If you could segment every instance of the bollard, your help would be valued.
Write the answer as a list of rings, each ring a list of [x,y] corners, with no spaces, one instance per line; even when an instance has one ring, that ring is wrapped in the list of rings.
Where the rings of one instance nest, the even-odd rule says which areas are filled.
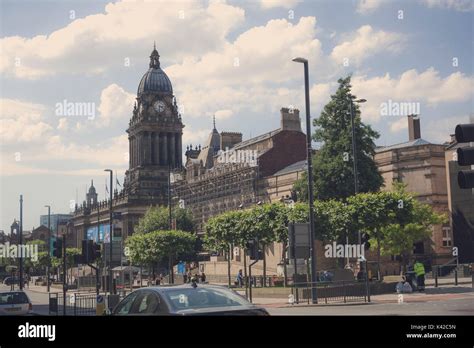
[[[455,280],[455,284],[457,287],[458,283],[458,271],[456,268],[454,272]]]
[[[438,266],[436,269],[435,276],[435,287],[438,287],[438,268],[439,270]]]

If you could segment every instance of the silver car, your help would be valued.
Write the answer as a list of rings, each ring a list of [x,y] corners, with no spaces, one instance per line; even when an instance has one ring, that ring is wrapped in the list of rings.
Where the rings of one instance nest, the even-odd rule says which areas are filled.
[[[0,315],[25,315],[32,314],[32,305],[31,301],[25,292],[21,291],[0,291]]]

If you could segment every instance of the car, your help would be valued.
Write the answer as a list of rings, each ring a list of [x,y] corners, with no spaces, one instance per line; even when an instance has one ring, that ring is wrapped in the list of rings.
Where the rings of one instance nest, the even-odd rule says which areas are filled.
[[[118,316],[127,315],[176,315],[180,316],[195,315],[218,315],[226,316],[233,315],[242,316],[246,315],[251,316],[268,316],[269,314],[266,310],[251,303],[234,291],[223,286],[191,283],[182,285],[172,286],[163,286],[149,287],[135,290],[123,299],[112,311],[112,315]]]
[[[32,314],[32,305],[31,301],[26,293],[22,291],[0,291],[0,315],[27,315]]]
[[[19,283],[19,278],[17,277],[13,277],[9,276],[11,277],[7,277],[3,280],[3,284],[6,285],[11,285],[13,284],[18,285]]]

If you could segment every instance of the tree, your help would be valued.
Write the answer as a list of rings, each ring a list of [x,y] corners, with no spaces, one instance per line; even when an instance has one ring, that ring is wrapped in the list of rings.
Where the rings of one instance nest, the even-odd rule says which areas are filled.
[[[380,271],[380,255],[402,255],[402,264],[405,269],[414,244],[430,238],[432,226],[446,222],[447,216],[434,212],[431,206],[418,201],[414,195],[405,191],[406,186],[400,183],[395,185],[393,191],[359,194],[348,199],[348,203],[354,208],[354,220],[359,230],[369,234],[371,247],[377,248],[379,273]]]
[[[189,254],[193,251],[196,240],[196,236],[188,232],[177,230],[160,230],[142,234],[135,234],[127,238],[126,244],[129,248],[129,255],[132,263],[144,266],[149,266],[159,262],[164,258],[168,258],[170,271],[172,273],[173,260],[185,254]]]
[[[352,139],[350,105],[350,99],[356,97],[351,94],[350,76],[338,80],[339,87],[335,94],[331,96],[331,100],[324,108],[319,118],[314,119],[313,124],[316,128],[313,138],[314,141],[323,143],[322,147],[313,157],[313,166],[315,197],[320,200],[337,199],[343,199],[354,194],[354,181],[352,147]],[[357,149],[357,157],[359,192],[376,192],[383,184],[383,179],[378,171],[373,159],[375,146],[374,140],[378,138],[379,134],[361,121],[359,106],[354,102],[355,126]],[[302,179],[297,182],[294,187],[300,200],[307,200],[307,176],[303,175]]]
[[[169,209],[163,205],[159,207],[150,207],[142,218],[140,218],[138,225],[135,230],[135,233],[147,233],[158,230],[169,230]],[[190,210],[178,207],[172,210],[172,219],[176,219],[177,229],[182,231],[193,232],[195,227]]]

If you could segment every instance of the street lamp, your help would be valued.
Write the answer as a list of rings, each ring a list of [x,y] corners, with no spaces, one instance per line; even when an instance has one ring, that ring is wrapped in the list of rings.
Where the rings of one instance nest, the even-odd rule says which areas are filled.
[[[354,190],[356,195],[359,191],[358,182],[357,157],[357,148],[355,130],[355,118],[354,107],[353,103],[358,103],[358,104],[367,102],[366,101],[366,99],[362,99],[354,100],[351,96],[350,101],[350,114],[351,118],[352,140],[353,161],[354,183]],[[358,232],[358,243],[360,246],[361,242],[361,234],[359,230]]]
[[[109,211],[109,241],[110,245],[109,252],[109,293],[112,294],[112,288],[113,284],[112,279],[113,274],[112,273],[112,255],[113,247],[112,243],[113,237],[113,229],[112,218],[113,220],[112,214],[113,216],[112,209],[112,203],[113,195],[112,191],[113,179],[113,171],[110,169],[103,170],[110,173],[110,185],[109,190],[110,194]]]
[[[51,256],[51,243],[50,216],[50,209],[51,209],[50,205],[45,205],[44,207],[48,208],[48,254],[50,258]],[[47,288],[47,292],[50,292],[50,288],[49,269],[49,261],[48,264],[46,267],[46,276]]]
[[[316,282],[316,249],[314,243],[315,239],[314,232],[314,210],[313,203],[314,199],[313,194],[313,185],[312,158],[311,135],[310,104],[309,87],[309,83],[308,60],[304,58],[299,57],[292,59],[295,62],[304,64],[305,100],[306,118],[306,128],[307,150],[307,161],[308,183],[309,207],[309,217],[310,239],[311,263],[311,297],[313,305],[317,303]]]

